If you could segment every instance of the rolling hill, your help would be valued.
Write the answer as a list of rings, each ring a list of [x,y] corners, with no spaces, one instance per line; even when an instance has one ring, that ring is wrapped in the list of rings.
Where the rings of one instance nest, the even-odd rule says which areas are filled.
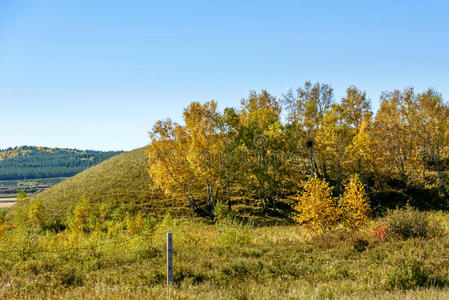
[[[148,161],[146,152],[146,148],[140,148],[133,151],[124,153],[113,157],[74,176],[60,183],[45,191],[34,196],[35,199],[40,199],[44,204],[48,213],[50,218],[55,218],[63,220],[66,216],[68,210],[79,202],[82,197],[86,197],[93,205],[108,202],[110,202],[129,211],[134,211],[138,210],[156,216],[161,216],[168,212],[177,215],[188,215],[192,213],[184,201],[171,201],[162,196],[161,192],[153,191],[151,187],[151,180],[148,174]]]

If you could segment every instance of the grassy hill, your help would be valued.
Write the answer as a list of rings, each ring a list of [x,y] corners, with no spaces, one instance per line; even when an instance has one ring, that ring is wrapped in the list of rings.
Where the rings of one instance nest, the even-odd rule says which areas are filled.
[[[129,211],[143,211],[151,215],[162,215],[169,212],[175,215],[186,215],[190,214],[190,210],[184,202],[171,201],[165,198],[158,192],[153,191],[151,187],[151,180],[148,174],[148,161],[145,147],[133,151],[121,154],[113,157],[66,180],[43,192],[36,195],[35,198],[42,200],[51,218],[65,219],[68,209],[80,201],[83,196],[87,198],[91,203],[96,204],[108,202],[124,208]]]

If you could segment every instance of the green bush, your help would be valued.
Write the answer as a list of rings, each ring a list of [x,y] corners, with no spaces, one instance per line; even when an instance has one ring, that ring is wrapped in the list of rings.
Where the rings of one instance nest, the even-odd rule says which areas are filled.
[[[227,219],[231,219],[234,217],[233,214],[223,202],[220,201],[216,203],[213,210],[213,214],[215,221],[219,221]]]
[[[388,290],[398,289],[403,290],[407,290],[422,287],[430,288],[431,287],[443,287],[447,285],[447,280],[437,275],[431,268],[427,267],[423,261],[413,260],[403,260],[392,266],[392,267],[387,273],[387,278],[385,282],[385,288]]]
[[[385,220],[389,235],[403,239],[414,238],[424,238],[424,239],[437,237],[443,235],[443,229],[441,225],[435,222],[431,222],[427,214],[414,209],[408,205],[405,208],[393,210],[388,210]]]
[[[0,210],[0,224],[5,223],[6,219],[6,211],[1,209]]]

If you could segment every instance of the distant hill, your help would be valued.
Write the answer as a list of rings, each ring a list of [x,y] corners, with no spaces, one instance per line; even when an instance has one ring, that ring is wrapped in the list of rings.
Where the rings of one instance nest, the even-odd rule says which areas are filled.
[[[70,177],[101,162],[121,153],[120,151],[111,151],[105,152],[99,151],[41,147],[29,146],[20,146],[22,147],[9,148],[4,150],[0,150],[0,180],[16,180],[61,177]]]

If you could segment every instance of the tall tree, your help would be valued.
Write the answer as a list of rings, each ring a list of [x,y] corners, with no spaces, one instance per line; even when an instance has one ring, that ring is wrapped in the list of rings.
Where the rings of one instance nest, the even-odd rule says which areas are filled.
[[[416,161],[414,160],[416,147],[415,142],[416,138],[411,129],[410,123],[409,112],[410,103],[413,103],[415,95],[412,89],[408,89],[403,92],[396,90],[392,92],[384,92],[381,97],[381,106],[375,117],[374,128],[374,133],[376,136],[378,148],[379,161],[383,166],[383,170],[385,174],[391,177],[398,173],[404,187],[408,187],[408,181],[410,174],[413,170]]]
[[[247,99],[243,99],[241,103],[242,107],[241,111],[242,125],[242,141],[249,154],[249,165],[247,170],[250,177],[254,178],[260,191],[260,195],[264,209],[273,204],[274,196],[270,191],[273,186],[274,178],[273,174],[269,170],[270,167],[268,158],[271,151],[275,150],[276,144],[271,136],[274,128],[281,128],[280,119],[281,107],[279,101],[263,89],[261,93],[251,92]]]
[[[169,120],[156,122],[150,134],[151,140],[149,155],[149,169],[150,175],[156,187],[160,188],[164,193],[175,198],[180,197],[185,197],[191,205],[194,210],[198,211],[197,202],[195,192],[198,188],[198,180],[196,172],[189,163],[188,158],[188,151],[190,142],[190,138],[182,126]]]
[[[303,131],[305,139],[304,143],[307,147],[309,151],[311,174],[313,176],[317,175],[326,177],[327,164],[325,160],[320,159],[320,152],[316,153],[316,135],[322,124],[322,121],[327,111],[329,111],[334,102],[333,89],[327,84],[323,84],[317,83],[313,84],[308,80],[303,86],[294,91],[289,91],[284,97],[283,101],[286,106],[287,112],[287,118],[295,127],[299,131]],[[320,174],[318,166],[320,166],[321,174]]]
[[[417,114],[416,127],[416,131],[422,141],[424,156],[425,158],[430,156],[438,176],[440,192],[447,198],[449,198],[444,182],[443,174],[441,166],[442,157],[446,155],[445,151],[448,149],[449,143],[449,137],[448,133],[449,129],[449,106],[443,102],[441,95],[432,89],[428,89],[427,91],[418,95],[416,110]]]
[[[187,158],[190,165],[200,181],[205,187],[208,201],[211,211],[214,208],[216,200],[214,195],[218,194],[219,184],[219,174],[220,166],[217,158],[222,147],[221,137],[218,134],[218,127],[219,115],[216,109],[217,105],[215,101],[211,101],[203,104],[196,102],[192,102],[184,111],[184,115],[185,129],[189,136],[189,144],[187,150]]]

